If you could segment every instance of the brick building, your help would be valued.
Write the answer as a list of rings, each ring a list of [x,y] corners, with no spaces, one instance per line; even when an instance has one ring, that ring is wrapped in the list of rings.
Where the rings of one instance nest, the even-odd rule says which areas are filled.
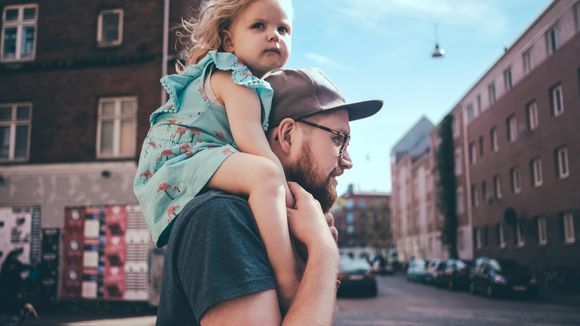
[[[138,210],[132,188],[140,146],[147,132],[149,114],[165,100],[159,81],[163,75],[174,70],[176,41],[174,28],[200,4],[198,0],[126,0],[122,1],[102,0],[57,0],[37,1],[5,0],[1,2],[0,86],[0,206],[7,212],[31,210],[38,213],[41,229],[61,230],[66,233],[65,212],[80,210],[91,216],[101,216],[115,206],[113,220],[128,213],[129,228],[138,228],[143,234],[143,227],[130,222]],[[129,234],[125,240],[130,243],[150,240]],[[32,260],[38,262],[41,256],[35,256]],[[7,215],[0,218],[12,219]]]

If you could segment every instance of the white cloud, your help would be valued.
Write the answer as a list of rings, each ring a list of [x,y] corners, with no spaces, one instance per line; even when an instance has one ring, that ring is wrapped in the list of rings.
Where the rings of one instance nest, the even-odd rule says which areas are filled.
[[[348,72],[353,72],[352,68],[339,63],[328,57],[324,55],[317,53],[312,52],[308,52],[303,55],[308,59],[312,61],[318,66],[322,66],[324,67],[336,69]]]

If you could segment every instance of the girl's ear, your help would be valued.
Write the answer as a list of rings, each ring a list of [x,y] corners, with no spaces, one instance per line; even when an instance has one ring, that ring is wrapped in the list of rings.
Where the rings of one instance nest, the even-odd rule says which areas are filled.
[[[231,52],[233,53],[234,46],[233,41],[231,35],[231,34],[227,29],[222,32],[223,42],[223,49],[227,52]]]

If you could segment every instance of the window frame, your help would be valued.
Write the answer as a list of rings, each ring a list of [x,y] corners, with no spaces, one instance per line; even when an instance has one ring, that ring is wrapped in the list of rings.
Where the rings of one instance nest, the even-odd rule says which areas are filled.
[[[542,186],[543,182],[542,162],[540,157],[535,157],[537,158],[532,159],[530,164],[531,168],[532,180],[532,184],[534,187],[538,187]]]
[[[11,117],[9,121],[0,121],[0,126],[9,128],[8,158],[0,158],[0,162],[21,162],[28,161],[30,157],[31,136],[33,107],[31,102],[20,102],[16,103],[0,103],[0,107],[5,108],[10,108]],[[26,155],[23,157],[15,158],[16,144],[16,130],[18,126],[28,126],[28,130],[26,148]],[[27,106],[29,110],[29,115],[28,119],[17,119],[17,111],[19,107],[23,107]]]
[[[515,114],[513,114],[508,117],[506,121],[507,125],[507,141],[511,143],[516,141],[518,137],[518,131],[517,118]]]
[[[120,45],[123,43],[124,18],[124,10],[121,8],[116,8],[114,9],[105,9],[100,11],[98,16],[97,29],[97,43],[98,47],[112,47]],[[111,41],[107,40],[103,40],[103,18],[105,14],[109,14],[112,13],[117,13],[119,16],[119,23],[117,27],[118,29],[118,39]]]
[[[460,147],[456,147],[454,152],[455,168],[455,174],[456,176],[460,176],[463,173],[462,168],[462,152]]]
[[[472,207],[479,207],[480,205],[480,200],[479,196],[480,196],[477,184],[472,184],[471,189],[471,194],[472,196],[471,201]]]
[[[498,224],[497,222],[496,229],[498,238],[497,239],[497,244],[498,244],[500,248],[505,248],[506,246],[504,230],[503,223],[499,222]]]
[[[135,96],[122,96],[120,97],[104,97],[99,99],[97,117],[97,132],[96,153],[97,159],[124,158],[128,158],[135,157],[136,153],[137,124],[138,108],[138,98]],[[121,153],[121,120],[132,119],[132,129],[131,134],[133,135],[132,144],[133,149],[131,153],[125,154]],[[102,152],[102,124],[104,120],[109,121],[113,121],[113,146],[111,154]],[[123,115],[121,111],[123,101],[134,101],[134,109],[131,117]],[[112,117],[102,117],[102,111],[104,102],[113,102],[115,112]]]
[[[573,7],[574,20],[575,24],[575,28],[576,32],[580,32],[580,2],[576,2]]]
[[[523,67],[524,73],[526,76],[530,74],[534,68],[534,65],[532,52],[533,48],[531,47],[525,51],[523,52],[522,57]]]
[[[523,228],[523,222],[518,220],[515,226],[516,239],[516,246],[519,247],[523,247],[525,244],[525,236]]]
[[[495,103],[497,99],[497,95],[496,91],[495,82],[492,82],[488,84],[488,98],[489,104],[490,106],[494,104]]]
[[[507,92],[513,89],[513,77],[512,73],[511,66],[510,66],[503,71],[504,84],[504,88],[506,92]]]
[[[510,176],[512,188],[512,193],[517,194],[521,193],[522,189],[521,184],[521,177],[520,172],[518,167],[513,167],[510,171]]]
[[[563,229],[564,239],[564,243],[568,244],[575,243],[576,241],[574,221],[574,214],[571,212],[566,212],[562,214]]]
[[[538,111],[537,107],[537,103],[534,99],[534,101],[529,102],[527,106],[526,105],[526,110],[528,121],[528,130],[532,131],[538,128],[539,126]]]
[[[564,104],[563,93],[562,84],[559,83],[551,88],[550,91],[550,102],[552,111],[552,115],[555,117],[561,116],[565,111]],[[557,106],[558,102],[561,105]]]
[[[457,200],[456,207],[457,214],[463,214],[465,210],[464,203],[464,197],[463,186],[462,188],[461,186],[457,188],[456,193]]]
[[[477,160],[477,146],[474,141],[472,142],[470,142],[468,146],[469,148],[469,158],[470,162],[472,165],[476,164]]]
[[[503,195],[502,191],[501,176],[498,174],[494,176],[494,194],[496,198],[497,199],[502,199]]]
[[[2,15],[2,27],[0,37],[0,62],[17,62],[34,61],[36,57],[36,49],[38,30],[38,14],[39,16],[38,4],[19,4],[17,5],[11,5],[4,7]],[[16,27],[16,48],[14,54],[14,58],[7,58],[4,56],[5,36],[5,32],[7,28],[13,28]],[[22,58],[22,54],[23,30],[26,27],[34,27],[34,36],[31,54],[29,57]],[[6,11],[14,9],[18,9],[18,15],[15,22],[6,22]],[[35,15],[34,20],[24,20],[24,10],[30,8],[35,8]]]
[[[554,24],[546,31],[545,36],[545,42],[547,54],[549,56],[553,54],[558,50],[560,46],[559,41],[559,34],[558,25]]]
[[[564,146],[559,148],[556,151],[556,163],[558,175],[559,180],[560,179],[564,179],[569,177],[570,175],[570,168],[567,150],[567,147]]]
[[[495,126],[490,129],[490,135],[491,140],[490,142],[493,153],[499,151],[498,130],[497,132],[497,126]]]
[[[542,217],[537,218],[538,245],[542,246],[546,245],[548,241],[547,234],[547,227],[546,218]]]

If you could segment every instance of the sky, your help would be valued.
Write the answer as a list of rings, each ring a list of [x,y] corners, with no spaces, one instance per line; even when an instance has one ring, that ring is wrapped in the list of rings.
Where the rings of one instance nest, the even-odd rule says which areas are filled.
[[[549,5],[551,0],[293,0],[294,16],[292,55],[287,68],[319,67],[333,80],[348,101],[382,99],[385,104],[379,113],[369,118],[351,122],[351,141],[348,149],[355,165],[340,178],[337,190],[340,195],[346,191],[348,184],[354,184],[356,190],[391,192],[390,153],[392,148],[422,116],[428,117],[435,126],[499,58]],[[437,41],[446,53],[443,59],[432,59],[431,54]]]

